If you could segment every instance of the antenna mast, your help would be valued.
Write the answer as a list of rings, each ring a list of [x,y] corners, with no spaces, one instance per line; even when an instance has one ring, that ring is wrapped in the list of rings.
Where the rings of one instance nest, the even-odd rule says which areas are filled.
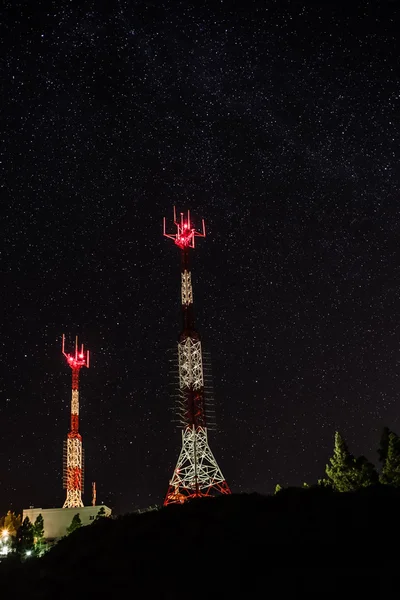
[[[189,210],[186,214],[181,213],[178,220],[174,206],[174,217],[175,233],[167,233],[165,218],[163,224],[163,233],[165,237],[172,239],[181,251],[181,294],[182,330],[178,340],[177,355],[178,360],[180,409],[179,414],[182,425],[182,448],[163,504],[182,503],[191,498],[210,496],[217,494],[231,494],[230,490],[214,457],[209,446],[208,438],[204,389],[203,357],[200,337],[195,328],[193,304],[193,294],[189,250],[195,247],[195,237],[206,237],[205,224],[203,219],[201,231],[197,231],[192,226]]]
[[[82,438],[79,432],[79,374],[82,367],[89,368],[89,350],[85,353],[83,344],[78,349],[78,336],[75,340],[75,349],[73,354],[69,354],[65,352],[65,337],[63,334],[62,339],[62,352],[72,370],[72,390],[70,430],[64,443],[64,487],[67,491],[66,499],[62,508],[83,507],[82,495],[83,489],[83,457]]]

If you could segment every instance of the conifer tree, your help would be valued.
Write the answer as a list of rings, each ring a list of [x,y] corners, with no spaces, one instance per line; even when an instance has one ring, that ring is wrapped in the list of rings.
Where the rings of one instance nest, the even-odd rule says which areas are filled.
[[[41,554],[43,550],[44,546],[44,522],[43,517],[40,513],[36,518],[36,519],[33,525],[33,532],[35,548],[37,554]]]
[[[379,477],[377,472],[373,464],[367,460],[365,456],[359,456],[355,461],[355,474],[356,490],[362,487],[366,487],[377,484],[379,481]]]
[[[17,553],[22,559],[27,556],[34,551],[34,539],[33,526],[28,517],[26,517],[18,529],[15,540],[14,546]]]
[[[276,494],[282,490],[283,489],[281,485],[280,484],[276,484],[276,485],[275,489],[274,494]]]
[[[400,487],[400,439],[394,432],[390,432],[389,437],[387,453],[380,478],[380,482],[386,485],[390,485],[394,487]]]
[[[346,444],[339,432],[335,432],[335,438],[334,453],[332,458],[330,458],[330,465],[326,465],[326,474],[331,482],[335,490],[342,492],[351,491],[354,489],[353,482],[353,471],[354,457],[350,454]]]
[[[71,533],[82,526],[82,524],[79,513],[77,513],[73,518],[70,525],[68,526],[67,531],[67,535],[71,534]]]
[[[375,468],[366,458],[362,456],[356,459],[350,453],[344,440],[337,431],[335,434],[335,443],[333,456],[330,460],[330,465],[326,465],[326,474],[332,486],[336,491],[343,492],[354,491],[363,487],[367,487],[378,482],[378,477]]]

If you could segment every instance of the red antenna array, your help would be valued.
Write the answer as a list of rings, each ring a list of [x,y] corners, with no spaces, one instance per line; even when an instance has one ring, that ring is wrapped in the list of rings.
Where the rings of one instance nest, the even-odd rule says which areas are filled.
[[[173,239],[176,245],[182,249],[185,248],[195,248],[195,237],[204,237],[206,236],[204,219],[202,219],[202,231],[200,232],[196,231],[191,225],[190,215],[190,211],[188,210],[185,218],[184,213],[180,213],[180,221],[177,220],[175,205],[174,207],[174,223],[177,229],[177,232],[173,234],[166,233],[166,218],[163,219],[163,235],[168,238]]]

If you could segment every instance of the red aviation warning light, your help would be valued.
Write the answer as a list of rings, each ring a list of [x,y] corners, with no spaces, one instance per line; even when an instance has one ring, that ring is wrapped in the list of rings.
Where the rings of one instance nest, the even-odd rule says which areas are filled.
[[[188,210],[185,218],[184,213],[180,213],[180,221],[177,220],[176,209],[174,205],[174,223],[177,229],[177,232],[173,234],[166,233],[166,218],[163,219],[163,234],[164,236],[174,240],[175,244],[182,249],[187,248],[195,248],[195,237],[205,237],[206,233],[205,230],[205,223],[203,218],[202,221],[202,231],[200,232],[196,231],[191,225],[190,216],[190,211]]]
[[[65,352],[65,336],[63,333],[62,340],[62,352],[72,369],[79,369],[83,367],[89,368],[89,351],[87,350],[85,355],[84,348],[84,344],[81,345],[80,352],[78,349],[78,337],[76,337],[75,344],[75,351],[74,355]]]

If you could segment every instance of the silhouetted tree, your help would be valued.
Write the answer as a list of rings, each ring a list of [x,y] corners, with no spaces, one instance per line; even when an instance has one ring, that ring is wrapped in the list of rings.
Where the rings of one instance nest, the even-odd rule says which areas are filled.
[[[389,444],[389,437],[391,433],[390,429],[388,427],[384,427],[382,433],[378,450],[377,450],[380,462],[384,463],[387,457]]]
[[[317,484],[318,486],[328,488],[332,488],[332,482],[330,479],[322,478],[323,479],[318,479]]]
[[[82,524],[79,513],[77,513],[73,518],[71,522],[71,523],[67,529],[67,535],[71,534],[74,531],[82,526]]]
[[[338,491],[342,492],[351,491],[354,489],[353,478],[354,474],[353,470],[354,458],[350,453],[345,442],[339,433],[340,432],[335,432],[335,438],[334,453],[332,458],[330,458],[330,465],[326,465],[326,474],[331,482],[333,487]]]
[[[350,453],[344,440],[337,431],[335,434],[335,443],[333,456],[330,460],[330,465],[326,465],[326,474],[332,486],[336,491],[343,492],[354,491],[363,487],[367,487],[378,482],[378,476],[374,467],[366,458],[362,456],[356,459]]]
[[[386,485],[390,485],[394,487],[400,487],[400,438],[394,433],[390,431],[389,436],[388,448],[385,460],[380,477],[380,482]]]
[[[356,489],[373,485],[377,484],[379,481],[379,476],[373,464],[367,460],[365,456],[361,456],[355,459],[355,471]]]
[[[41,553],[44,547],[44,522],[43,518],[40,513],[36,518],[36,519],[33,525],[33,531],[35,550],[37,554]]]
[[[18,529],[15,540],[14,545],[17,554],[22,558],[28,555],[34,551],[34,537],[33,526],[28,517],[26,517]]]
[[[106,514],[104,506],[101,506],[96,516],[95,520],[102,519],[100,518],[106,517]]]

